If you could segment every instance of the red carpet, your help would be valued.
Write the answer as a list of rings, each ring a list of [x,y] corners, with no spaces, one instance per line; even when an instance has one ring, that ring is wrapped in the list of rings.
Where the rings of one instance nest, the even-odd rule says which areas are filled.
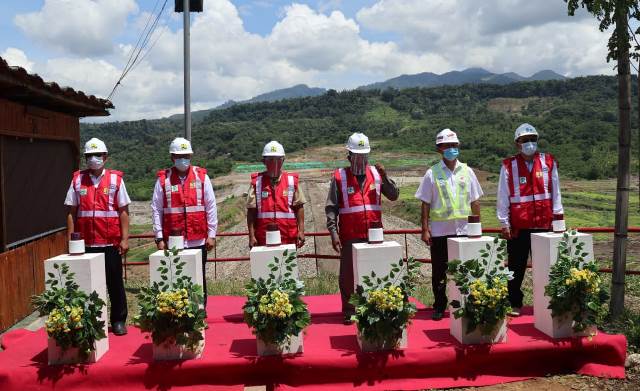
[[[144,390],[199,390],[242,389],[243,385],[261,385],[272,383],[282,390],[303,388],[307,390],[357,388],[374,390],[383,389],[415,389],[489,385],[558,373],[579,373],[594,376],[624,378],[625,336],[600,334],[591,341],[587,339],[554,341],[534,329],[531,309],[510,324],[508,343],[491,346],[462,347],[449,335],[447,318],[439,322],[430,321],[430,310],[420,311],[409,331],[409,348],[399,352],[362,354],[358,350],[354,326],[343,326],[341,322],[339,296],[307,297],[313,322],[304,338],[305,354],[283,359],[275,357],[257,358],[255,339],[240,317],[244,297],[210,297],[208,302],[209,328],[206,333],[206,345],[202,359],[182,362],[153,363],[151,345],[135,327],[130,327],[128,336],[121,337],[110,336],[110,349],[98,363],[92,365],[51,367],[46,365],[46,336],[43,329],[33,332],[18,330],[5,335],[1,344],[6,351],[0,352],[0,391],[54,389],[93,390],[97,389]]]

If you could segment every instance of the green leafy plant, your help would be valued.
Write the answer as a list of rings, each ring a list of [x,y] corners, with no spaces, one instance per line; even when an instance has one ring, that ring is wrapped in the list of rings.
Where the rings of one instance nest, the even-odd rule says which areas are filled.
[[[150,286],[142,288],[138,296],[139,314],[134,319],[135,324],[144,332],[150,332],[153,343],[159,345],[166,343],[174,343],[193,352],[198,350],[200,342],[204,339],[203,331],[206,327],[206,312],[201,306],[204,301],[204,294],[201,286],[193,283],[189,277],[182,275],[185,262],[180,260],[177,249],[173,248],[169,251],[165,249],[164,253],[167,260],[161,260],[159,270],[161,281],[155,282]]]
[[[59,347],[64,351],[70,348],[77,348],[81,359],[87,359],[89,355],[95,348],[95,342],[106,337],[104,330],[105,322],[100,320],[105,303],[94,290],[90,295],[79,289],[78,285],[74,280],[75,273],[69,272],[69,266],[65,263],[59,264],[55,262],[53,266],[56,273],[47,273],[48,279],[44,282],[49,288],[41,294],[32,297],[32,304],[40,316],[48,316],[45,325],[48,336],[54,339]]]
[[[362,280],[363,284],[356,287],[355,293],[351,297],[349,302],[355,306],[355,313],[351,318],[357,325],[358,331],[362,339],[383,348],[393,348],[397,347],[404,329],[409,325],[416,312],[416,306],[408,300],[416,288],[419,265],[412,257],[407,260],[400,260],[392,265],[389,274],[381,277],[377,276],[373,270],[369,276],[363,276]]]
[[[292,337],[297,335],[310,324],[310,316],[306,304],[301,298],[304,293],[304,283],[292,277],[296,259],[296,253],[285,250],[280,258],[274,257],[274,261],[268,264],[270,272],[266,280],[262,278],[252,279],[246,287],[247,301],[243,307],[244,319],[256,336],[266,344],[280,346],[288,343]]]
[[[512,274],[504,265],[506,254],[506,241],[495,237],[493,246],[487,243],[485,249],[480,250],[480,257],[465,261],[455,260],[448,263],[448,271],[449,279],[453,281],[462,295],[463,303],[458,300],[453,300],[449,303],[453,309],[453,314],[456,319],[463,317],[468,320],[465,332],[469,334],[479,329],[482,335],[490,335],[511,310],[510,304],[508,299],[507,282],[513,278]]]
[[[565,232],[558,246],[558,254],[556,263],[550,267],[549,283],[545,288],[545,294],[551,299],[548,308],[552,310],[552,316],[557,317],[570,316],[573,320],[573,331],[582,332],[593,325],[599,324],[604,318],[607,312],[605,305],[609,297],[598,271],[596,261],[586,262],[585,257],[589,254],[584,249],[584,242],[578,242],[575,231]]]

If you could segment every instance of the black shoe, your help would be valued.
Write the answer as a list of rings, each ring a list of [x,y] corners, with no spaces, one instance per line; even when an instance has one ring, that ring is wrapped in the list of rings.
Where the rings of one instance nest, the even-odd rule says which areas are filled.
[[[114,335],[119,336],[126,335],[127,333],[127,329],[124,322],[114,322],[112,325],[112,331]]]
[[[444,311],[436,310],[435,309],[431,316],[431,319],[435,321],[440,321],[444,316]]]

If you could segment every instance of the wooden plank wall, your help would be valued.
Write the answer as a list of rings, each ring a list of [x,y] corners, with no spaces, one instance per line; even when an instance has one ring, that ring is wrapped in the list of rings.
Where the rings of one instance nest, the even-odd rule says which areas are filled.
[[[30,302],[31,296],[41,293],[44,289],[44,260],[66,252],[67,246],[66,231],[61,231],[0,254],[0,331],[7,329],[33,311]]]
[[[29,137],[72,141],[78,148],[79,140],[79,118],[69,115],[13,102],[5,99],[0,99],[0,134],[9,135],[14,135],[20,137]]]

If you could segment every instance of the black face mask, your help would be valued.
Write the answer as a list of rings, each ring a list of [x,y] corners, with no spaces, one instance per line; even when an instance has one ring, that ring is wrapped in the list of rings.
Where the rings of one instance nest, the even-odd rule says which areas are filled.
[[[366,174],[366,169],[368,165],[368,154],[358,154],[352,153],[349,158],[351,165],[351,170],[354,175],[362,175]]]

